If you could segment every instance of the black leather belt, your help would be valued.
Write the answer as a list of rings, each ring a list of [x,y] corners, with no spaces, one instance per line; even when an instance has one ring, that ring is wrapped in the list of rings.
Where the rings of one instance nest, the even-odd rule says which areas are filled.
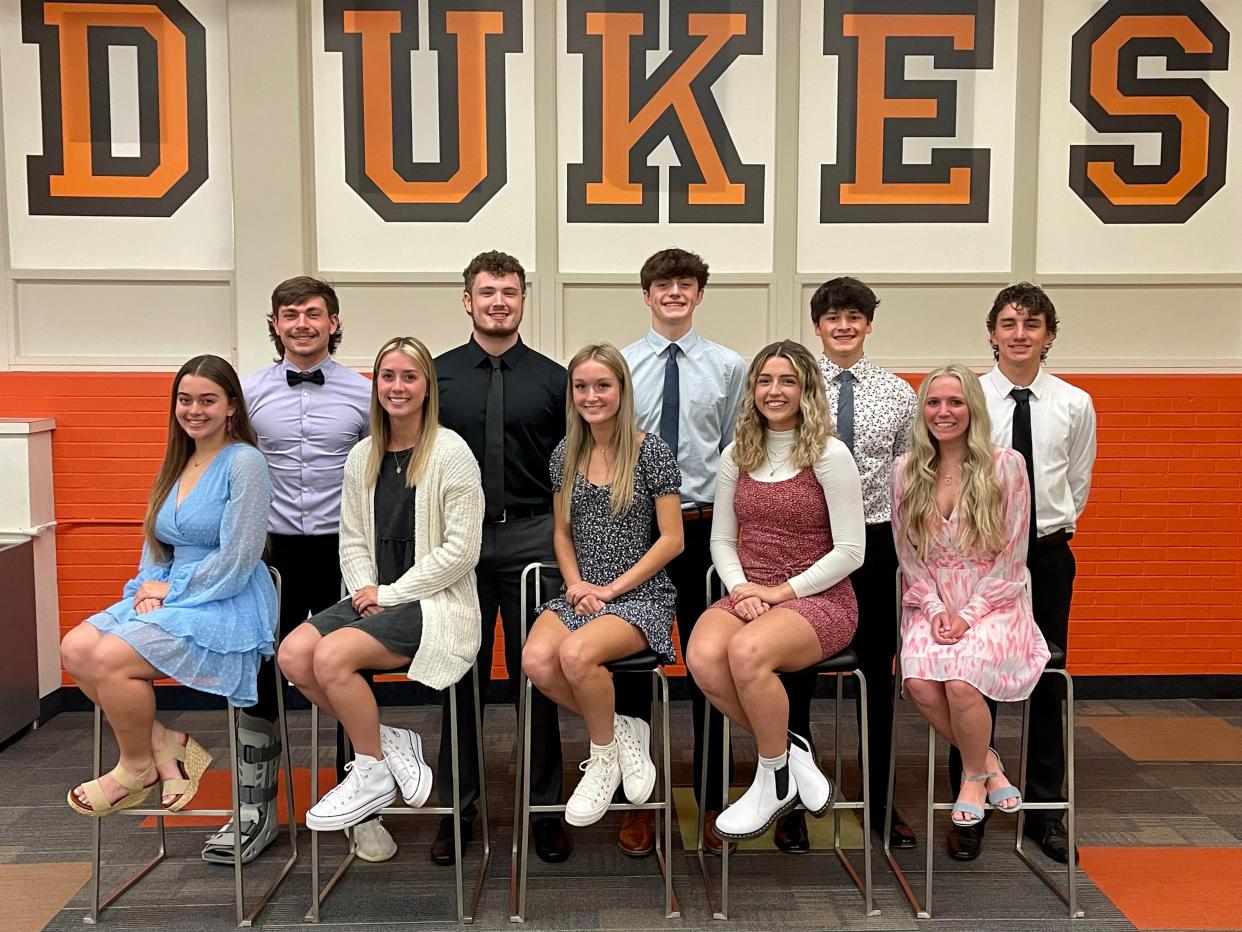
[[[499,518],[487,520],[484,523],[498,524],[550,514],[552,509],[544,505],[538,506],[514,507],[506,507]]]
[[[1035,539],[1035,547],[1038,549],[1063,543],[1067,543],[1074,537],[1074,532],[1067,529],[1062,529]]]

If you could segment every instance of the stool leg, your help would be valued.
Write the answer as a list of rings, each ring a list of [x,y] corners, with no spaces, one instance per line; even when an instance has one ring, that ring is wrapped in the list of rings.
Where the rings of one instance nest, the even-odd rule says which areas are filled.
[[[470,909],[465,921],[473,922],[476,914],[491,854],[489,818],[487,799],[486,776],[483,735],[483,709],[480,702],[479,675],[477,659],[471,671],[474,697],[475,730],[476,738],[476,758],[478,762],[479,780],[479,794],[478,805],[482,834],[482,859]]]
[[[287,712],[285,705],[284,689],[278,664],[272,664],[277,686],[276,692],[278,711],[278,719],[283,750],[286,791],[286,809],[291,855],[290,868],[297,857],[297,821],[290,739]],[[312,769],[317,765],[312,761]]]
[[[311,718],[310,725],[311,737],[310,760],[310,798],[309,803],[312,807],[319,800],[319,783],[318,779],[319,765],[319,711],[317,705],[311,702]],[[310,833],[311,849],[311,877],[312,885],[311,908],[306,918],[310,921],[316,923],[320,922],[319,842],[319,833],[311,829]]]
[[[1065,732],[1067,771],[1067,840],[1069,848],[1069,856],[1067,865],[1068,905],[1070,919],[1083,918],[1084,912],[1077,908],[1076,887],[1076,831],[1075,818],[1076,814],[1075,795],[1076,779],[1075,775],[1074,732],[1074,697],[1072,677],[1064,671],[1066,693],[1065,704]]]
[[[521,732],[523,747],[522,758],[523,764],[521,784],[522,792],[520,816],[521,820],[521,842],[519,852],[520,869],[519,874],[518,920],[525,922],[527,874],[529,857],[530,811],[530,765],[532,685],[526,677],[522,675],[520,682],[524,703],[524,713]]]
[[[515,722],[514,747],[514,767],[513,824],[511,846],[510,885],[510,919],[515,922],[522,921],[522,911],[519,904],[519,883],[520,861],[519,843],[521,838],[520,827],[521,803],[523,790],[524,754],[524,742],[522,734],[522,724],[525,720],[526,710],[526,691],[523,677],[519,674],[518,685],[518,703]]]
[[[729,803],[729,769],[728,762],[730,758],[731,724],[729,717],[722,715],[722,807],[727,807]],[[720,919],[727,919],[729,895],[729,871],[730,845],[728,839],[722,839],[721,870]]]
[[[234,852],[234,886],[235,908],[238,926],[249,925],[245,920],[244,901],[244,883],[242,871],[240,792],[240,783],[237,738],[237,728],[238,724],[236,709],[230,704],[226,712],[228,721],[229,755],[228,760],[231,773],[231,788]]]
[[[86,921],[92,924],[97,923],[100,909],[101,869],[101,828],[102,818],[94,818],[92,835],[93,839],[92,860],[92,902],[91,912]],[[97,779],[102,774],[102,714],[100,706],[96,704],[94,710],[93,745],[92,771]]]
[[[927,840],[925,848],[925,889],[923,911],[918,918],[931,918],[933,885],[934,823],[935,770],[936,764],[936,732],[929,722],[928,730],[927,785],[926,810]]]
[[[863,849],[864,865],[864,890],[866,913],[868,917],[878,915],[880,911],[874,908],[872,880],[872,850],[870,805],[870,766],[869,753],[868,690],[865,676],[861,670],[855,670],[854,674],[858,685],[858,701],[860,705],[860,745],[861,761]],[[838,750],[838,763],[840,760],[840,751]]]
[[[666,855],[665,874],[665,906],[666,918],[680,918],[680,909],[672,883],[672,867],[671,863],[672,841],[673,797],[671,777],[671,732],[669,715],[670,703],[669,685],[666,677],[662,670],[656,669],[657,682],[661,689],[663,764],[664,790],[664,843]]]
[[[842,789],[841,717],[841,708],[843,704],[843,676],[838,672],[834,675],[835,685],[834,722],[834,768],[833,787],[834,791],[832,809],[834,828],[834,848],[841,851],[841,809],[835,804],[841,799]],[[807,735],[808,740],[812,737]]]
[[[453,810],[454,853],[454,871],[456,898],[457,920],[460,924],[464,920],[463,855],[461,832],[461,791],[459,775],[458,714],[456,688],[449,689],[451,757],[451,768],[454,787]],[[483,779],[482,762],[480,760],[480,784]]]

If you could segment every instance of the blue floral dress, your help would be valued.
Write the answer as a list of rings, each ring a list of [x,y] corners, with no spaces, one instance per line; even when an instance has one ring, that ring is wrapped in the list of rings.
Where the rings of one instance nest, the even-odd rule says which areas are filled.
[[[583,581],[605,586],[634,566],[650,549],[656,524],[654,499],[679,492],[682,476],[674,456],[661,438],[648,432],[641,445],[634,472],[634,494],[631,509],[619,518],[613,515],[610,508],[611,484],[594,485],[580,473],[574,475],[570,522],[575,554]],[[578,615],[562,594],[540,606],[538,612],[553,610],[570,630],[575,630],[606,613],[618,616],[641,630],[650,648],[666,663],[676,662],[670,631],[676,612],[676,591],[663,568],[651,578],[589,615]],[[559,494],[564,469],[565,443],[563,439],[553,452],[549,465],[553,488]]]
[[[255,705],[259,658],[273,656],[277,613],[276,591],[262,559],[272,488],[265,458],[256,448],[237,442],[223,449],[207,467],[198,482],[178,507],[179,481],[172,488],[158,514],[154,533],[173,553],[168,563],[155,562],[145,546],[137,576],[126,584],[122,601],[87,620],[102,632],[122,638],[156,669],[195,689],[226,697],[234,706]],[[171,586],[161,608],[141,615],[135,612],[133,597],[146,581],[165,581]]]

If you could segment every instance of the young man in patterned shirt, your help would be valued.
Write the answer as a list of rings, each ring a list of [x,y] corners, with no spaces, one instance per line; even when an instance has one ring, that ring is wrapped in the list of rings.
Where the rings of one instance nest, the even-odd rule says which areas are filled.
[[[839,437],[850,447],[861,476],[866,526],[865,564],[850,576],[859,607],[859,624],[853,645],[868,686],[869,717],[869,809],[872,830],[882,832],[887,791],[887,776],[892,736],[892,663],[897,645],[897,620],[894,590],[897,561],[891,527],[891,476],[893,461],[908,449],[916,397],[908,382],[872,363],[864,353],[865,338],[871,333],[878,300],[870,288],[854,277],[838,277],[823,283],[810,300],[811,318],[824,350],[818,361],[825,384],[829,406]],[[790,730],[809,735],[809,709],[816,682],[815,675],[799,674],[786,678],[790,699]],[[799,809],[778,822],[774,840],[783,851],[809,850],[804,813]],[[912,829],[894,811],[890,842],[892,848],[911,848],[917,843]]]

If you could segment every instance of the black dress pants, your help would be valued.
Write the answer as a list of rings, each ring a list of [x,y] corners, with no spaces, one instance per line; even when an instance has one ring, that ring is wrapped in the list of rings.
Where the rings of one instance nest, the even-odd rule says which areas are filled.
[[[484,523],[480,560],[475,570],[482,618],[482,638],[479,656],[480,695],[485,707],[491,675],[497,611],[501,617],[508,677],[516,689],[521,666],[522,623],[528,628],[534,622],[533,580],[529,600],[530,618],[521,619],[521,574],[528,563],[553,561],[551,514],[496,523]],[[560,802],[562,789],[562,757],[557,706],[537,689],[533,689],[531,711],[531,804],[555,804]],[[463,819],[474,819],[481,778],[477,756],[473,688],[469,673],[456,686]],[[438,764],[437,787],[441,806],[452,806],[453,796],[452,763],[449,722],[449,697],[446,689],[443,700],[443,722]],[[542,575],[541,594],[545,601],[559,592],[562,583],[558,572],[545,570]]]
[[[893,686],[893,664],[897,643],[896,571],[898,565],[890,521],[866,526],[866,555],[864,564],[849,577],[859,606],[859,623],[851,648],[858,657],[860,668],[866,680],[868,693],[869,807],[872,826],[882,825],[887,794],[887,775],[892,738]],[[810,707],[819,676],[802,672],[782,675],[790,701],[790,730],[810,740]],[[861,734],[861,707],[858,703],[856,713]],[[861,741],[858,761],[861,773]]]
[[[707,569],[711,566],[710,545],[711,519],[692,509],[683,512],[684,548],[665,568],[676,590],[677,621],[683,658],[695,624],[707,607],[705,586]],[[685,679],[691,696],[694,741],[693,758],[693,784],[696,801],[707,810],[718,811],[724,808],[719,777],[722,765],[723,719],[721,713],[713,708],[710,717],[710,744],[707,799],[699,799],[699,785],[704,749],[703,714],[708,701],[688,672]],[[650,679],[648,675],[626,674],[613,677],[617,713],[650,720]]]
[[[1033,802],[1056,802],[1065,800],[1062,790],[1065,774],[1065,758],[1063,716],[1064,683],[1057,675],[1041,679],[1032,693],[1028,761],[1027,783],[1023,791],[1024,799]],[[1066,650],[1076,562],[1067,536],[1050,540],[1037,540],[1028,555],[1027,565],[1031,576],[1032,607],[1035,620],[1046,640]],[[1060,813],[1032,810],[1027,814],[1026,824],[1034,832],[1047,820],[1060,821]],[[962,772],[960,755],[956,748],[951,748],[949,758],[950,786],[957,792]],[[993,719],[993,745],[996,703],[989,699],[988,703]]]

